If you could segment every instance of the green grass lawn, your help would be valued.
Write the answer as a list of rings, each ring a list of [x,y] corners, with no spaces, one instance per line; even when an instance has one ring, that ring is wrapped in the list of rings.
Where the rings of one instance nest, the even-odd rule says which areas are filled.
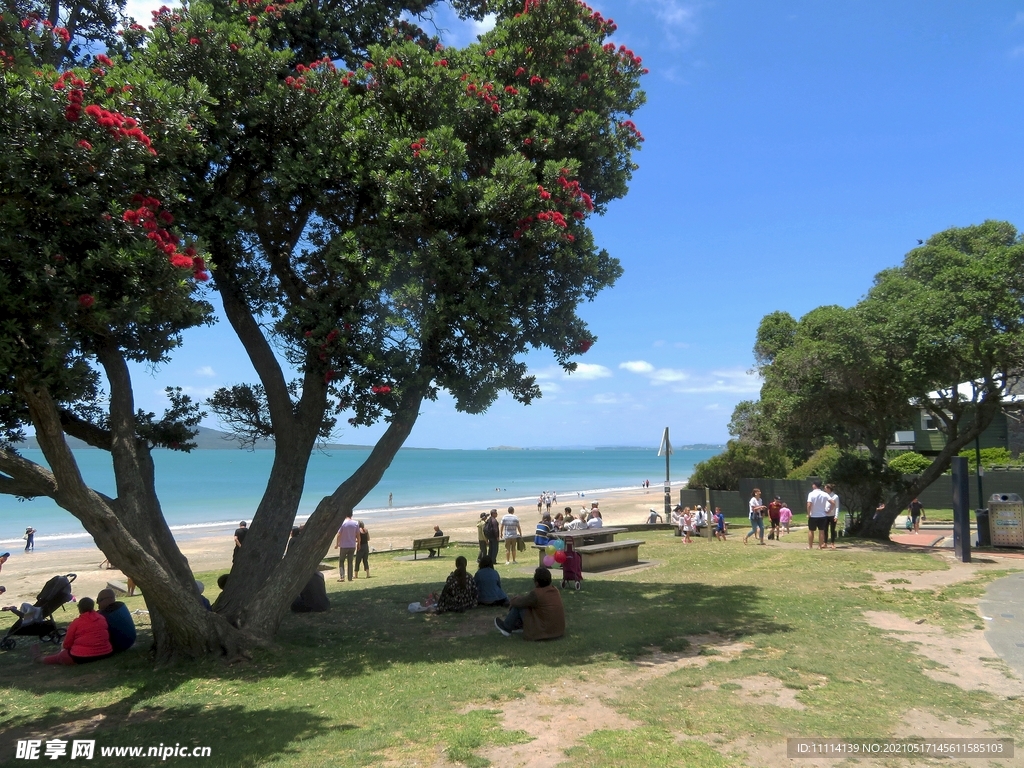
[[[15,764],[15,741],[29,737],[94,738],[99,746],[184,744],[212,747],[204,766],[296,765],[315,766],[486,764],[486,750],[529,741],[528,729],[503,725],[503,707],[551,693],[536,713],[554,728],[567,712],[587,715],[589,686],[608,677],[626,681],[604,703],[636,726],[601,729],[550,755],[550,766],[742,766],[745,760],[722,744],[752,734],[871,737],[898,735],[907,709],[927,710],[939,717],[994,723],[1005,736],[1024,732],[1023,703],[934,681],[923,673],[931,662],[864,622],[864,610],[892,612],[958,632],[976,627],[979,617],[961,599],[980,595],[995,571],[968,583],[930,591],[884,590],[874,585],[871,573],[941,569],[946,565],[926,553],[908,553],[869,543],[825,553],[805,550],[700,541],[685,547],[669,532],[650,533],[641,555],[656,566],[617,575],[588,578],[581,592],[564,592],[569,632],[563,640],[538,644],[503,637],[493,629],[494,608],[439,616],[407,613],[407,604],[439,588],[453,564],[455,549],[440,560],[396,561],[386,554],[373,557],[373,579],[341,585],[328,573],[332,612],[289,616],[273,648],[258,651],[252,662],[228,667],[215,661],[154,671],[143,651],[75,669],[32,666],[25,643],[0,657],[6,690],[0,700],[0,763]],[[726,655],[706,646],[707,664],[660,675],[641,675],[635,662],[653,652],[684,653],[692,636],[718,637],[743,649]],[[758,675],[775,678],[805,709],[782,709],[737,695],[739,683]],[[508,592],[524,591],[530,587],[530,570],[499,567]],[[156,764],[120,758],[109,764]],[[217,574],[199,574],[208,585]],[[0,630],[12,623],[3,613]]]

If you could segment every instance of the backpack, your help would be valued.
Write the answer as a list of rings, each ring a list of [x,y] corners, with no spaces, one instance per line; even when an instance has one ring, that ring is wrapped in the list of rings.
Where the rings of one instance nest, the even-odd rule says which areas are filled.
[[[484,524],[484,533],[486,538],[498,538],[499,527],[496,519],[490,516]]]

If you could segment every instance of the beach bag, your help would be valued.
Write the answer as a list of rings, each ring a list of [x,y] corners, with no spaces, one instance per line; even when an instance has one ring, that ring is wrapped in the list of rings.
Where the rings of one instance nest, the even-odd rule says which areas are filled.
[[[517,552],[524,552],[526,549],[526,544],[524,538],[519,538],[517,541]]]
[[[907,516],[905,526],[907,531],[908,530],[912,530],[913,526],[912,518],[909,516]]]

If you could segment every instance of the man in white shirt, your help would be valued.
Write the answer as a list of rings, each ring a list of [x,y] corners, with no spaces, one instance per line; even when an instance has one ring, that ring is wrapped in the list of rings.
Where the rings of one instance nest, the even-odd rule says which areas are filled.
[[[501,527],[506,549],[506,565],[512,564],[516,562],[518,540],[522,535],[521,527],[519,518],[515,514],[514,507],[510,506],[501,520]]]
[[[828,540],[832,549],[836,548],[837,525],[840,510],[839,497],[835,492],[832,485],[826,483],[824,490],[829,496],[832,506],[830,511],[831,515],[829,525],[829,535]]]
[[[813,549],[814,532],[819,531],[819,549],[826,549],[825,539],[833,502],[829,496],[820,488],[820,481],[814,480],[812,484],[812,489],[807,498],[806,506],[808,518],[808,548]]]
[[[597,509],[592,509],[590,518],[587,521],[587,529],[600,528],[603,526],[603,522],[600,511]]]

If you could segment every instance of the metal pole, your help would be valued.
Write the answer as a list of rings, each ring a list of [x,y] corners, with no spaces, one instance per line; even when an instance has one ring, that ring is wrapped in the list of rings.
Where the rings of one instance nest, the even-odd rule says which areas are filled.
[[[664,488],[664,506],[665,520],[668,521],[671,514],[671,495],[670,472],[670,455],[671,451],[669,437],[669,430],[666,426],[664,435],[666,466],[666,476]]]
[[[976,466],[976,474],[978,490],[977,508],[982,508],[984,504],[983,485],[983,477],[984,471],[982,467],[980,451],[980,436],[977,436],[975,440]]]
[[[962,562],[967,563],[971,562],[970,542],[970,519],[968,463],[966,458],[957,456],[951,459],[952,478],[954,530],[954,540],[953,544],[954,556]]]

